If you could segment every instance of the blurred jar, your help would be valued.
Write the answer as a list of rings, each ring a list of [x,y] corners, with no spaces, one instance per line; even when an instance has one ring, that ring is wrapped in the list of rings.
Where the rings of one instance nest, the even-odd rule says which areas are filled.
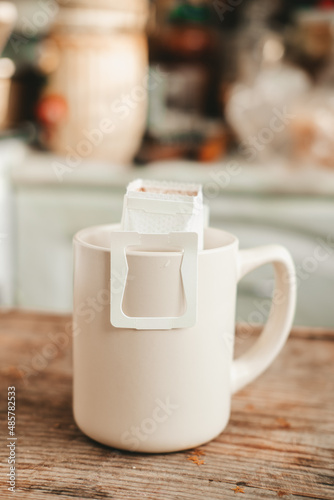
[[[10,2],[1,1],[0,4],[0,54],[2,51],[6,44],[8,38],[13,28],[17,18],[17,10],[14,4]]]
[[[0,130],[3,130],[7,126],[8,109],[11,79],[15,70],[15,64],[9,59],[4,57],[0,59]],[[8,2],[0,2],[0,53],[1,53],[13,28],[17,15],[16,6]]]
[[[90,158],[119,163],[127,163],[131,161],[139,146],[145,129],[147,100],[147,43],[144,30],[148,15],[148,0],[128,0],[121,2],[114,0],[59,0],[60,7],[52,31],[41,50],[40,67],[48,76],[48,83],[38,107],[38,118],[44,126],[44,139],[47,146],[54,152],[74,158]]]
[[[297,166],[308,167],[321,167],[334,168],[334,93],[332,89],[328,88],[315,88],[296,103],[293,109],[294,118],[291,122],[289,129],[290,136],[293,144],[293,158],[294,162]]]
[[[11,81],[11,77],[13,76],[15,69],[14,63],[10,59],[6,58],[1,58],[0,61],[0,130],[2,130],[7,126],[8,108],[10,89]]]
[[[247,161],[270,164],[274,157],[289,156],[291,151],[291,142],[289,134],[289,125],[292,119],[292,108],[295,102],[311,88],[311,82],[305,71],[289,63],[286,59],[284,34],[276,31],[271,26],[272,20],[279,11],[280,4],[278,0],[271,2],[264,0],[250,0],[245,6],[239,43],[239,49],[236,56],[237,64],[237,78],[235,82],[223,90],[223,98],[226,120],[234,132],[239,143],[238,151]]]
[[[333,43],[333,34],[334,10],[333,6],[319,5],[315,8],[306,8],[295,11],[295,24],[288,30],[287,41],[289,46],[290,56],[296,63],[308,71],[309,74],[317,81],[320,74],[328,64],[330,59]]]
[[[226,95],[225,111],[227,120],[240,142],[238,149],[239,153],[248,161],[265,162],[271,161],[275,156],[290,156],[291,148],[290,125],[294,116],[295,102],[304,96],[311,89],[311,83],[305,73],[299,68],[281,62],[262,68],[252,83],[248,85],[242,82],[238,82],[231,86]]]

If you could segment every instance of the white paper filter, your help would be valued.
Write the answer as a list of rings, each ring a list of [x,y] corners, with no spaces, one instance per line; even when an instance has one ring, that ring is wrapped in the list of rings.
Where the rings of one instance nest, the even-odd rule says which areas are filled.
[[[161,182],[138,179],[129,184],[124,200],[122,222],[122,231],[133,231],[146,234],[166,234],[172,232],[194,232],[198,234],[198,247],[200,251],[203,247],[203,229],[204,223],[202,185],[194,184],[188,184],[172,182]]]

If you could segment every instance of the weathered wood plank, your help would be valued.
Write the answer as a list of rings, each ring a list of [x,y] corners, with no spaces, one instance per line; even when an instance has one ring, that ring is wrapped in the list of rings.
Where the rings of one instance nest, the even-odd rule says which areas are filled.
[[[57,496],[68,499],[108,499],[187,500],[246,498],[251,500],[281,498],[334,500],[334,331],[307,329],[294,329],[281,355],[264,375],[233,398],[231,421],[226,430],[215,440],[200,448],[205,454],[197,457],[204,464],[198,465],[189,459],[190,452],[161,455],[150,455],[127,453],[105,447],[84,436],[74,424],[71,407],[71,359],[70,336],[66,331],[70,318],[64,317],[8,311],[0,314],[1,404],[0,408],[2,445],[0,452],[2,467],[0,499],[14,498],[7,489],[6,480],[8,451],[6,447],[7,386],[16,386],[17,411],[17,477],[15,497],[21,499],[51,500]],[[236,349],[241,351],[252,342],[255,335],[244,336],[237,333]]]

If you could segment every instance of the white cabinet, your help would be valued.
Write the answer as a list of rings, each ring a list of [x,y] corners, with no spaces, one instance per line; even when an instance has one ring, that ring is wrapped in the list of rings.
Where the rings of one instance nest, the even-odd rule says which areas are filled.
[[[65,189],[48,186],[39,187],[33,186],[22,188],[22,186],[16,190],[17,237],[17,275],[16,298],[18,306],[27,308],[66,312],[71,311],[72,295],[72,237],[81,228],[93,225],[116,222],[120,221],[123,194],[118,195],[106,189],[80,189],[69,187]]]
[[[273,243],[278,243],[287,247],[292,254],[297,270],[298,297],[295,324],[313,326],[334,327],[334,199],[318,196],[281,195],[259,196],[234,194],[225,195],[211,210],[211,224],[237,234],[242,248]],[[266,266],[248,275],[240,282],[237,318],[246,322],[257,305],[270,296],[274,284],[272,266]]]
[[[22,164],[13,170],[12,181],[14,192],[15,220],[16,306],[41,310],[66,312],[72,309],[72,237],[78,229],[91,225],[118,222],[121,216],[123,197],[127,183],[135,177],[144,177],[201,182],[206,186],[216,178],[215,173],[225,171],[227,165],[223,163],[210,167],[181,162],[164,163],[146,168],[99,167],[91,165],[71,173],[60,184],[52,169],[53,158],[45,154],[29,154]],[[334,177],[331,173],[305,172],[291,173],[283,168],[269,169],[245,167],[240,175],[231,178],[229,182],[219,186],[213,198],[208,199],[211,209],[211,225],[237,234],[242,248],[271,243],[278,243],[287,246],[293,256],[299,270],[298,297],[296,324],[330,327],[334,325]],[[271,267],[265,267],[249,275],[240,282],[237,318],[245,322],[260,300],[266,301],[272,291],[273,277]],[[327,255],[320,251],[320,259],[316,257],[319,241],[328,241]]]
[[[0,306],[10,307],[13,303],[14,290],[13,286],[14,278],[14,263],[15,265],[14,246],[13,215],[12,206],[11,187],[9,179],[10,171],[13,166],[22,163],[26,150],[23,144],[18,140],[13,139],[7,140],[0,140]]]

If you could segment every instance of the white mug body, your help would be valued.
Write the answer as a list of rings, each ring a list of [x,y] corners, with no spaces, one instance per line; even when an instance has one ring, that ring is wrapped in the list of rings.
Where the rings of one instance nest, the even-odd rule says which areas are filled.
[[[120,230],[118,225],[89,228],[81,231],[74,238],[73,376],[74,380],[73,406],[76,423],[85,434],[99,442],[117,448],[141,452],[169,452],[192,448],[209,441],[221,433],[229,420],[231,395],[231,370],[234,340],[236,291],[238,278],[238,240],[227,232],[209,228],[205,230],[205,245],[198,255],[198,305],[196,326],[185,329],[157,330],[140,330],[116,328],[110,323],[110,287],[117,291],[122,289],[120,276],[110,274],[110,232]],[[124,297],[123,308],[130,315],[180,315],[186,305],[182,289],[180,252],[144,252],[130,250],[128,257],[129,278]]]

